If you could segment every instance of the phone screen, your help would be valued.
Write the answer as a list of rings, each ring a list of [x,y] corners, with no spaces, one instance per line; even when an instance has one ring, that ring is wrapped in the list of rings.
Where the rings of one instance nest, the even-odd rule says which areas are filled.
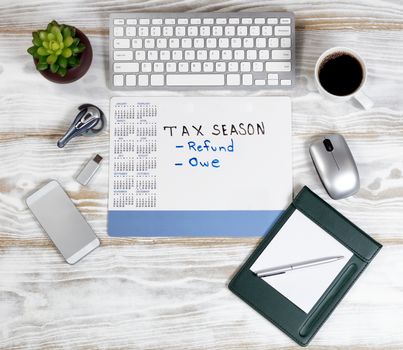
[[[98,246],[100,242],[87,222],[74,205],[71,200],[57,181],[52,181],[27,198],[27,205],[54,243],[67,262],[73,264]]]

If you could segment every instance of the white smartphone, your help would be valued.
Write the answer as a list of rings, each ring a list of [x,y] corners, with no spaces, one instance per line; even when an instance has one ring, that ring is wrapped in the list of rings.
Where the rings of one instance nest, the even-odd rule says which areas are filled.
[[[74,205],[71,200],[58,182],[54,180],[52,180],[26,199],[27,205],[67,262],[72,265],[99,246],[100,242],[90,226]]]

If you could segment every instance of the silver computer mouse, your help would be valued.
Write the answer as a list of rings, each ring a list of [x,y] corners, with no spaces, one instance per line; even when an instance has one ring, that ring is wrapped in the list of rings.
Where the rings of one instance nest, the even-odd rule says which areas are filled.
[[[340,199],[345,198],[354,194],[359,190],[360,182],[358,170],[352,154],[343,136],[336,134],[329,134],[322,137],[318,140],[312,143],[309,148],[311,157],[321,180],[330,197],[334,199]]]

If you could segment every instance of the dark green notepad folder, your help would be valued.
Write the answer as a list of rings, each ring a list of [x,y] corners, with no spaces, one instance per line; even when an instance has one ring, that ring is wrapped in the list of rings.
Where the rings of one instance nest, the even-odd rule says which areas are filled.
[[[284,332],[300,345],[306,346],[317,332],[344,296],[377,253],[382,246],[320,198],[305,186],[284,213],[274,225],[245,263],[236,274],[229,284],[229,289],[258,312]],[[303,311],[263,280],[251,272],[250,268],[293,213],[297,209],[313,221],[329,234],[350,250],[354,254],[308,314]]]

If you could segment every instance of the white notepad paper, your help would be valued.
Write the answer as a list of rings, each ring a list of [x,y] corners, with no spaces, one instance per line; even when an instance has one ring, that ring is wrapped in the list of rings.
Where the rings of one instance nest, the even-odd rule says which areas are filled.
[[[333,256],[344,256],[344,258],[333,262],[295,270],[278,275],[263,278],[265,282],[270,285],[287,298],[306,313],[310,311],[343,268],[352,256],[352,252],[297,209],[291,216],[251,267],[253,272],[264,269],[287,265],[292,265],[296,263],[310,260]]]

